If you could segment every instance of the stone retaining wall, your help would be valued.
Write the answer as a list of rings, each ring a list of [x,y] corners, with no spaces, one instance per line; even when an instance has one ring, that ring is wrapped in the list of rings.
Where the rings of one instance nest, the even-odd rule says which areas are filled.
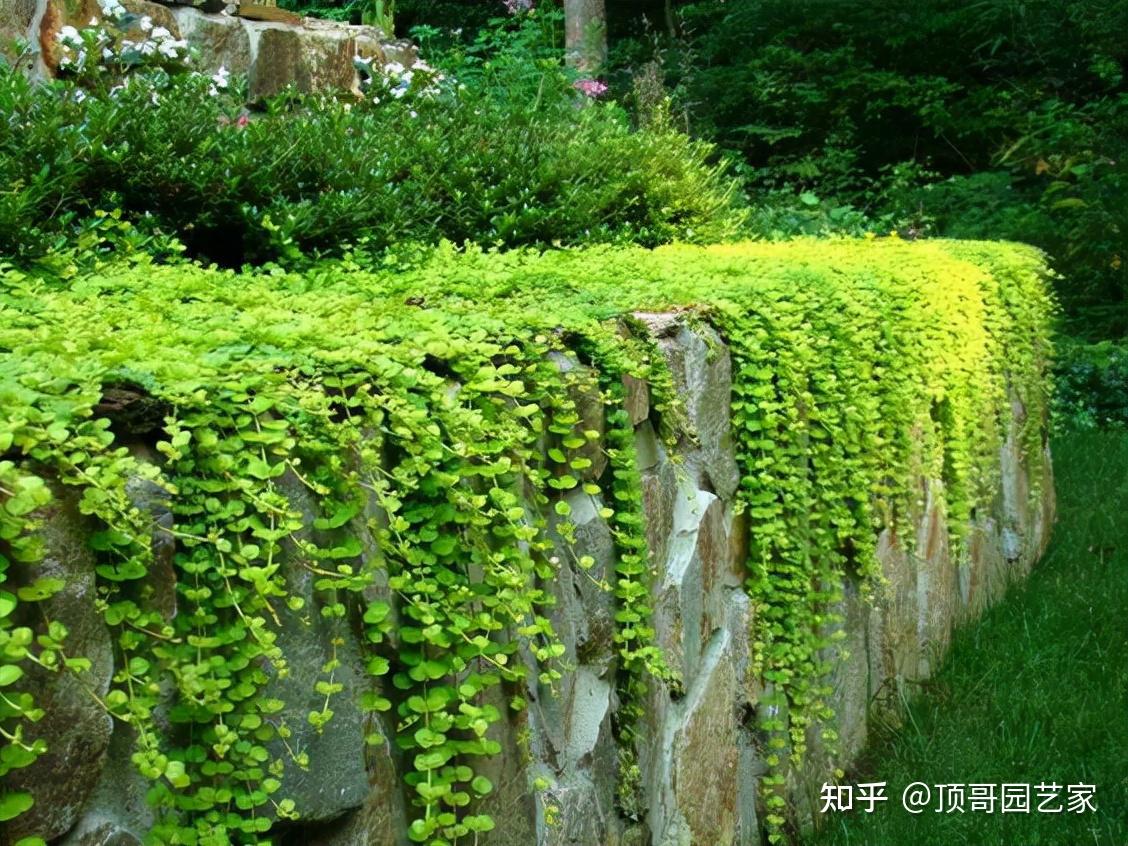
[[[535,684],[523,693],[530,706],[501,724],[502,753],[480,770],[498,787],[487,808],[498,824],[482,846],[750,846],[761,843],[757,782],[766,770],[757,714],[764,689],[750,667],[750,635],[756,624],[743,584],[746,545],[755,528],[733,508],[739,479],[730,430],[731,360],[721,337],[676,315],[638,314],[664,352],[686,408],[689,428],[672,451],[657,437],[646,385],[630,380],[625,401],[635,432],[652,566],[656,634],[669,662],[684,678],[684,690],[676,693],[652,684],[637,751],[637,771],[621,775],[622,756],[612,733],[616,711],[613,600],[596,583],[613,573],[615,550],[599,499],[575,490],[567,494],[578,539],[576,554],[595,558],[591,572],[572,567],[562,545],[552,620],[566,648],[564,676],[554,693]],[[834,696],[841,738],[839,765],[848,766],[864,744],[874,709],[889,710],[905,687],[930,675],[947,647],[952,629],[999,598],[1009,582],[1024,577],[1045,547],[1055,511],[1049,459],[1032,462],[1020,453],[1015,431],[1025,412],[1021,396],[1012,397],[1009,436],[998,448],[1001,490],[989,512],[977,514],[962,546],[953,550],[939,497],[940,480],[920,478],[912,546],[888,530],[879,539],[879,554],[887,581],[872,604],[863,601],[857,583],[849,582],[841,607],[849,656],[836,661]],[[401,846],[406,828],[401,762],[393,743],[366,747],[363,737],[377,729],[393,737],[391,720],[375,726],[355,702],[366,682],[358,637],[348,623],[286,613],[279,639],[294,671],[274,692],[294,714],[291,744],[310,753],[309,770],[288,769],[283,794],[294,799],[303,818],[276,842],[320,846]],[[66,846],[126,846],[140,841],[151,820],[143,798],[147,786],[129,762],[129,726],[115,724],[64,676],[43,680],[48,718],[38,727],[52,750],[17,777],[41,800],[2,834],[11,842],[32,832]],[[113,672],[109,635],[93,607],[93,561],[83,542],[89,529],[62,492],[45,532],[49,552],[41,568],[59,574],[69,584],[45,609],[66,623],[74,639],[69,651],[94,659],[93,681],[103,692]],[[317,704],[310,675],[328,659],[335,640],[345,691],[334,703],[335,716],[323,735],[315,733],[300,716]],[[832,766],[813,739],[808,763],[789,777],[792,806],[802,820]],[[159,548],[153,594],[169,616],[177,613],[170,550]],[[134,495],[160,525],[170,520],[158,491],[140,482]],[[295,564],[289,574],[293,592],[317,609],[309,573]],[[603,408],[598,397],[579,397],[587,428],[603,428]],[[295,482],[288,491],[300,507],[305,489]],[[380,556],[365,528],[370,558]]]
[[[358,91],[360,81],[353,61],[357,57],[371,59],[376,67],[395,61],[409,67],[416,59],[415,48],[407,41],[392,39],[375,26],[355,26],[305,17],[298,23],[250,20],[232,14],[233,7],[212,14],[190,5],[165,5],[145,0],[124,0],[123,5],[133,14],[150,17],[154,25],[166,28],[174,38],[186,40],[198,53],[197,68],[210,74],[222,67],[248,81],[250,100],[255,101],[293,85],[300,91]],[[98,0],[0,0],[0,57],[15,58],[14,41],[24,40],[38,55],[31,63],[38,76],[54,76],[58,60],[58,33],[66,24],[80,29],[102,16]]]

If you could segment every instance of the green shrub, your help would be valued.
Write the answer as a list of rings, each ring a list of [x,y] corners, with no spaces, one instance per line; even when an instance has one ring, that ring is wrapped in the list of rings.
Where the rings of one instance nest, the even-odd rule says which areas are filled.
[[[553,682],[562,648],[545,613],[558,562],[545,525],[570,513],[562,492],[581,488],[605,504],[615,540],[614,592],[623,766],[630,774],[630,717],[642,708],[641,684],[675,684],[655,646],[633,429],[623,403],[623,375],[649,380],[660,431],[687,437],[669,373],[646,337],[625,339],[635,311],[692,310],[721,329],[733,357],[733,444],[741,472],[737,503],[751,521],[746,584],[755,606],[753,653],[778,707],[763,725],[776,749],[802,756],[807,730],[829,719],[826,675],[845,572],[877,575],[876,538],[882,527],[904,530],[917,508],[916,474],[945,480],[933,493],[958,543],[975,508],[997,497],[997,451],[1014,392],[1027,406],[1019,444],[1033,463],[1042,455],[1049,304],[1041,255],[1018,245],[874,240],[494,253],[445,249],[373,273],[347,259],[288,274],[276,269],[238,274],[193,266],[109,266],[60,287],[9,268],[0,272],[0,482],[0,567],[36,567],[37,515],[56,483],[73,489],[92,524],[100,607],[115,638],[117,675],[102,702],[136,731],[136,759],[160,813],[154,841],[264,843],[273,820],[295,812],[286,798],[290,762],[267,669],[285,667],[277,616],[303,609],[281,565],[284,556],[314,575],[315,601],[303,612],[351,623],[368,636],[370,673],[394,683],[357,692],[372,711],[394,708],[412,804],[411,838],[435,846],[491,829],[481,759],[497,753],[495,687]],[[169,488],[179,592],[171,620],[147,600],[151,517],[135,509],[128,492],[139,473]],[[154,438],[163,462],[142,467],[123,449],[100,408],[104,387],[127,380],[166,411]],[[34,633],[9,612],[51,593],[0,593],[6,702],[20,706],[0,713],[9,741],[35,710],[20,669]],[[607,410],[609,466],[600,477],[581,482],[590,440],[569,389],[599,392]],[[325,704],[307,718],[317,729],[329,721],[340,687],[329,661],[316,684]],[[771,828],[780,826],[781,751],[765,783]],[[312,492],[314,531],[281,477]],[[377,577],[396,599],[398,623],[368,588]],[[594,372],[553,363],[562,354],[594,365]],[[521,648],[537,659],[530,679]]]
[[[1067,430],[1085,430],[1101,428],[1122,428],[1128,425],[1128,345],[1110,341],[1091,343],[1076,339],[1064,339],[1056,347],[1055,386],[1055,418],[1058,427]]]
[[[33,87],[13,72],[0,70],[0,171],[9,186],[0,195],[0,252],[24,260],[46,254],[96,211],[120,208],[125,220],[150,232],[181,238],[193,255],[227,265],[297,258],[299,253],[337,253],[348,243],[363,243],[375,251],[402,242],[468,241],[505,247],[600,242],[654,245],[675,240],[706,242],[732,239],[744,223],[734,183],[710,159],[710,149],[659,123],[637,132],[615,105],[590,101],[573,88],[557,62],[535,67],[533,77],[517,62],[499,64],[511,70],[495,83],[524,73],[524,87],[446,85],[438,96],[366,96],[364,100],[282,96],[247,120],[235,95],[216,92],[206,77],[149,75],[111,93],[81,97],[70,83]]]

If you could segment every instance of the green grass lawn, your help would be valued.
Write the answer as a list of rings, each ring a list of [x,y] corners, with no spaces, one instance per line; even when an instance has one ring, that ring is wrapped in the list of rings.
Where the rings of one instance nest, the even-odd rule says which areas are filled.
[[[889,737],[876,739],[856,773],[849,773],[846,782],[887,781],[889,799],[870,815],[860,811],[823,815],[824,829],[811,843],[840,846],[946,846],[950,844],[989,844],[1000,846],[1085,846],[1128,846],[1128,436],[1095,433],[1058,439],[1054,451],[1059,513],[1050,548],[1025,585],[1013,587],[1005,600],[958,634],[945,664],[910,707],[903,726]],[[1030,814],[937,813],[930,809],[915,817],[901,808],[901,790],[916,780],[927,783],[1086,783],[1096,785],[1096,813],[1048,815]]]

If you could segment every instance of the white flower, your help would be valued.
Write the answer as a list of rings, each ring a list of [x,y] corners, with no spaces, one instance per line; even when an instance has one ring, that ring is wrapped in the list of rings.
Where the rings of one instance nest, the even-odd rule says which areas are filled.
[[[102,55],[103,61],[108,62],[114,58],[114,54],[112,50],[107,47],[102,49]]]
[[[127,13],[123,5],[117,0],[99,0],[99,4],[105,16],[112,19],[124,17]]]
[[[74,98],[76,103],[80,103],[84,101],[87,97],[86,92],[81,89],[75,89],[74,94]]]
[[[167,39],[172,37],[170,31],[164,27],[155,27],[151,33],[151,37],[155,39]]]
[[[418,114],[415,110],[411,110],[409,113],[410,117],[414,118],[418,118]]]
[[[401,75],[405,69],[401,63],[395,61],[387,63],[383,68],[385,75]]]
[[[211,79],[215,87],[221,89],[227,88],[229,83],[229,73],[225,67],[226,66],[220,66],[216,73],[212,75]]]
[[[157,48],[160,53],[168,58],[173,59],[179,58],[176,50],[176,46],[174,42],[165,40],[161,42]]]
[[[150,16],[146,15],[141,18],[141,19],[138,25],[143,32],[150,32],[153,28],[153,22]]]
[[[83,43],[82,39],[76,28],[70,25],[65,25],[60,30],[56,39],[62,44],[68,46],[81,47]]]

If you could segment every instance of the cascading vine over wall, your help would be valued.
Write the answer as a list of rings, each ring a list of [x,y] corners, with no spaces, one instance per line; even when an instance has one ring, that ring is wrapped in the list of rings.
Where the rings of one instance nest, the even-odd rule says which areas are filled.
[[[809,819],[818,784],[859,752],[871,710],[891,708],[900,684],[928,676],[956,623],[977,613],[1041,554],[1054,514],[1046,425],[1049,302],[1041,256],[1015,244],[877,241],[494,254],[446,250],[372,271],[348,260],[303,274],[229,273],[186,266],[112,266],[63,288],[8,270],[0,278],[0,662],[4,841],[222,843],[401,844],[757,844]]]

